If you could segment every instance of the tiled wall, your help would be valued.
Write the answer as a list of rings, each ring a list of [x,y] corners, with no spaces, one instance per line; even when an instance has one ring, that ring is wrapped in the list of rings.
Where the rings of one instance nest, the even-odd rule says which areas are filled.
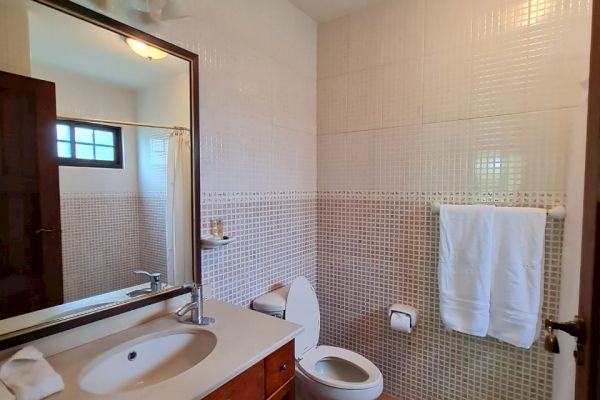
[[[218,298],[234,304],[249,306],[252,300],[260,295],[289,283],[296,277],[301,275],[305,276],[314,283],[316,279],[316,193],[298,192],[272,192],[268,193],[207,193],[202,200],[204,228],[207,231],[207,221],[213,218],[222,218],[227,235],[234,237],[237,241],[220,249],[202,251],[203,278],[213,286],[213,294]]]
[[[212,284],[215,297],[246,307],[253,298],[291,280],[298,275],[305,275],[314,282],[316,274],[316,62],[317,24],[287,1],[275,0],[256,1],[237,0],[222,2],[201,0],[194,3],[191,16],[174,22],[164,22],[154,34],[184,47],[200,55],[200,90],[202,217],[203,231],[206,235],[208,221],[213,218],[223,218],[225,234],[237,238],[236,242],[223,248],[202,252],[203,281]]]
[[[158,272],[162,274],[161,279],[164,283],[168,283],[166,240],[166,214],[167,198],[166,193],[146,193],[140,194],[139,226],[140,245],[139,250],[140,268],[147,271],[154,272]]]
[[[320,192],[318,200],[318,288],[322,318],[321,342],[355,350],[372,360],[383,372],[386,392],[404,400],[472,399],[549,400],[552,395],[552,355],[544,350],[542,341],[538,340],[530,350],[520,349],[491,338],[482,338],[446,331],[440,320],[437,269],[439,230],[439,217],[431,214],[429,207],[432,200],[460,204],[481,203],[544,207],[563,204],[564,196],[558,193],[422,193],[358,192]],[[559,297],[562,238],[562,222],[550,220],[546,230],[544,316],[557,315]],[[418,308],[418,324],[411,335],[390,330],[387,320],[387,309],[391,303],[407,304]]]
[[[139,28],[198,54],[200,63],[199,77],[201,136],[201,170],[203,221],[205,228],[210,218],[219,217],[225,221],[225,234],[238,237],[238,241],[229,247],[202,253],[204,281],[212,284],[217,297],[246,306],[252,298],[269,290],[275,285],[289,282],[295,276],[305,274],[314,281],[316,249],[314,243],[316,232],[316,126],[317,24],[286,0],[264,0],[258,1],[236,0],[227,1],[197,0],[189,10],[190,16]],[[131,25],[139,23],[117,15],[111,15]],[[88,7],[95,7],[95,3],[85,0],[75,0]]]
[[[494,203],[515,206],[549,207],[565,202],[567,156],[576,108],[582,99],[582,83],[587,77],[590,20],[588,0],[428,0],[424,1],[386,0],[370,8],[318,26],[318,153],[317,278],[323,325],[322,342],[351,348],[371,358],[383,371],[386,392],[402,399],[550,399],[552,395],[552,357],[543,351],[539,342],[530,350],[521,350],[499,342],[445,331],[439,319],[437,281],[438,219],[428,209],[432,199],[448,203]],[[556,315],[559,298],[563,223],[548,221],[543,316]],[[386,308],[397,301],[418,307],[420,322],[411,336],[391,331],[386,325]]]
[[[153,196],[136,193],[61,193],[61,211],[64,297],[65,303],[147,282],[147,278],[134,275],[133,271],[139,269],[162,273],[163,282],[167,280],[166,261],[166,250],[165,211],[166,197],[164,193]]]
[[[139,220],[140,202],[139,195],[135,193],[114,193],[110,194],[96,193],[61,193],[61,211],[63,266],[64,300],[68,302],[142,283],[133,275],[132,271],[140,268],[140,250]]]

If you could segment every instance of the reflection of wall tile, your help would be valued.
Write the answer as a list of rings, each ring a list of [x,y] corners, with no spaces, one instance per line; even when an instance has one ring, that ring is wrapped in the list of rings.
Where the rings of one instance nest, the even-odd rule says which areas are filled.
[[[61,210],[64,294],[65,302],[72,301],[142,283],[147,280],[133,275],[133,270],[140,269],[166,273],[165,210],[165,194],[154,198],[141,198],[138,194],[132,193],[105,194],[91,193],[61,193]]]
[[[139,268],[139,233],[138,222],[139,202],[137,196],[131,193],[117,194],[71,194],[61,193],[61,221],[62,225],[64,292],[65,301],[71,301],[95,295],[135,284],[136,280],[130,271]]]
[[[140,269],[152,272],[160,272],[162,281],[167,283],[167,263],[166,240],[166,212],[167,198],[165,193],[147,193],[140,195],[139,199],[140,203],[139,210],[139,251]]]
[[[552,355],[543,350],[543,341],[538,340],[529,351],[490,338],[479,338],[445,330],[439,317],[437,266],[439,217],[432,215],[428,207],[433,200],[449,203],[492,203],[515,206],[551,207],[564,201],[564,194],[539,192],[477,193],[428,192],[420,193],[380,193],[356,192],[319,192],[318,197],[318,293],[321,313],[321,343],[351,349],[369,358],[383,371],[387,393],[406,400],[439,399],[487,399],[546,400],[551,398]],[[563,223],[551,220],[547,224],[543,308],[544,318],[558,313]],[[403,303],[417,307],[420,321],[410,335],[390,330],[386,316],[387,309],[391,303]]]

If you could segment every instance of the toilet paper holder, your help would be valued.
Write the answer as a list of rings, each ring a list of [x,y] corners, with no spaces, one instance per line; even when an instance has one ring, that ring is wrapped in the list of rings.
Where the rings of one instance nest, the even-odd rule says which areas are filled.
[[[412,328],[416,325],[417,321],[417,311],[414,307],[402,304],[392,304],[388,310],[388,322],[391,322],[392,316],[395,314],[399,314],[404,315],[408,317],[410,321],[410,328]]]

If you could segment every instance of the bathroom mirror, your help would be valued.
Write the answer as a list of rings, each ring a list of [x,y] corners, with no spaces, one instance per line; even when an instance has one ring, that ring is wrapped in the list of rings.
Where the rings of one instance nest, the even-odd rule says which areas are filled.
[[[198,190],[198,118],[194,111],[197,101],[197,55],[72,2],[61,0],[8,0],[0,5],[3,22],[11,24],[11,35],[0,35],[0,47],[11,56],[12,71],[1,71],[0,106],[0,176],[3,181],[0,197],[0,347],[5,348],[159,301],[183,293],[182,283],[200,279],[200,261],[195,252],[198,227],[193,222],[200,209],[194,197]],[[56,109],[56,115],[44,129],[31,129],[18,110],[35,108],[30,104],[13,102],[20,94],[26,77],[54,83],[54,97],[36,98],[36,105],[44,114]]]

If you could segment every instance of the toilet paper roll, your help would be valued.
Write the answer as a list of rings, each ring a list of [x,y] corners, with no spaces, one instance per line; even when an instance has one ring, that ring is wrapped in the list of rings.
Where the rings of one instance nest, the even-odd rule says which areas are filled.
[[[397,312],[393,312],[390,317],[390,325],[393,330],[395,330],[408,333],[412,333],[411,321],[410,316]]]

